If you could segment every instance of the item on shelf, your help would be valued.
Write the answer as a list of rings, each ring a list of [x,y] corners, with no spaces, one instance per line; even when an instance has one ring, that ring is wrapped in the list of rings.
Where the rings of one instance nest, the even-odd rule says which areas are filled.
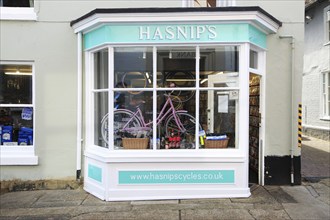
[[[12,142],[13,132],[13,126],[3,126],[2,129],[2,143],[8,142]]]
[[[209,134],[206,136],[205,143],[205,148],[227,148],[228,146],[229,139],[226,134]]]
[[[122,138],[122,142],[124,149],[146,149],[148,148],[149,138]]]
[[[18,134],[18,145],[33,145],[33,129],[31,128],[25,127],[21,127]]]

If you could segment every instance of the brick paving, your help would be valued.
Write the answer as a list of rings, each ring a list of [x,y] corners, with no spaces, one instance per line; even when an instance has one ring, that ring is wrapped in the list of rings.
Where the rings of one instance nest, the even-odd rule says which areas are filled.
[[[301,172],[303,178],[321,178],[330,177],[330,142],[310,137],[305,136],[303,139],[301,153]]]

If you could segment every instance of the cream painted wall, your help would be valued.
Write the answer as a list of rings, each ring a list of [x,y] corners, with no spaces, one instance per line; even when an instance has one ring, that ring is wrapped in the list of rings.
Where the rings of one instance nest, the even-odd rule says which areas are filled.
[[[0,60],[21,61],[34,61],[35,65],[35,107],[36,111],[35,120],[35,135],[36,155],[39,156],[39,165],[31,167],[27,166],[28,172],[21,167],[5,166],[1,166],[1,179],[10,179],[19,177],[23,179],[60,178],[75,177],[76,141],[76,92],[77,88],[76,81],[76,37],[67,23],[57,23],[51,24],[40,22],[1,22],[1,46]]]

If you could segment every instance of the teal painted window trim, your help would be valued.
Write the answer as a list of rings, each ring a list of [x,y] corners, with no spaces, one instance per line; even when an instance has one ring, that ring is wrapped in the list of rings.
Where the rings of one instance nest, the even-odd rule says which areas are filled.
[[[88,164],[88,177],[95,180],[99,182],[102,182],[102,168],[95,166],[91,164]]]
[[[173,170],[169,171],[161,170],[154,171],[119,171],[118,176],[119,176],[118,183],[121,184],[235,184],[235,170]]]
[[[265,34],[253,26],[248,24],[203,24],[199,23],[200,24],[122,24],[114,24],[104,25],[84,35],[84,46],[85,50],[91,49],[106,44],[152,44],[175,43],[238,43],[249,42],[266,49],[266,34]]]

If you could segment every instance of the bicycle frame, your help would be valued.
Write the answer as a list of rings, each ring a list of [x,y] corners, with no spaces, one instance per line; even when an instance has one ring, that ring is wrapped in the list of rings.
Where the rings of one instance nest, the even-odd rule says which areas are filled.
[[[159,125],[163,120],[167,118],[172,114],[178,127],[180,130],[183,134],[186,130],[182,124],[180,120],[177,115],[177,113],[187,113],[187,111],[185,110],[175,110],[175,108],[169,95],[168,97],[164,105],[161,110],[156,119],[156,124]],[[130,120],[128,120],[126,124],[123,127],[123,131],[127,131],[131,130],[128,126],[131,121],[136,117],[142,124],[142,129],[149,129],[152,127],[153,123],[152,121],[147,123],[146,123],[141,110],[139,106],[136,106],[137,110],[134,112],[131,111],[126,109],[117,109],[119,110],[126,111],[132,114],[133,115]],[[167,111],[166,109],[168,105],[170,106]]]

